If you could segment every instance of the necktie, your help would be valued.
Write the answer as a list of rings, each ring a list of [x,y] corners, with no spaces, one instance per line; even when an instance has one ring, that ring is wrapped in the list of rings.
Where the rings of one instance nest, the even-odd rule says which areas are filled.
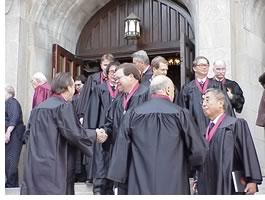
[[[208,131],[208,135],[212,129],[213,128],[215,124],[212,122],[210,122]]]
[[[115,86],[111,86],[113,93],[115,90]]]
[[[201,88],[203,88],[204,84],[204,82],[202,81],[200,81]]]

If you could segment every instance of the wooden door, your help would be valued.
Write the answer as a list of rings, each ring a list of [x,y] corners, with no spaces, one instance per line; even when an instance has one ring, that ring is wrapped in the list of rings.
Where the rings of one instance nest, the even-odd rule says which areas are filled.
[[[57,44],[53,44],[52,51],[53,51],[52,58],[52,65],[53,69],[52,74],[52,78],[54,77],[56,73],[63,72],[70,72],[73,78],[77,77],[77,76],[81,75],[82,71],[82,64],[83,64],[82,60],[78,59],[70,52],[59,45]]]
[[[182,32],[181,31],[180,44],[180,54],[181,58],[180,79],[180,89],[186,83],[190,82],[194,77],[193,66],[192,64],[195,57],[195,46],[193,42]]]

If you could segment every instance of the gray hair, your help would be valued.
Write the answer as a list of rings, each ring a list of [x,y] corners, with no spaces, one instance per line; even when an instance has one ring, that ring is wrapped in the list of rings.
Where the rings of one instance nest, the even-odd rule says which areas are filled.
[[[43,73],[39,72],[38,72],[34,74],[32,78],[38,80],[38,81],[43,83],[48,81],[47,80],[47,79]]]
[[[15,95],[15,89],[13,88],[14,87],[8,84],[6,84],[5,88],[6,92],[12,96],[13,98]]]
[[[159,75],[155,77],[154,77],[151,82],[149,89],[149,91],[150,95],[155,94],[162,90],[164,90],[168,87],[167,86],[171,84],[173,87],[174,85],[172,81],[169,77],[163,75]]]
[[[132,56],[131,56],[134,60],[142,62],[147,65],[151,64],[150,63],[149,57],[148,56],[146,52],[147,51],[141,50],[138,51],[132,54]]]
[[[219,65],[226,66],[226,64],[224,60],[216,60],[215,62],[214,60],[213,66]]]
[[[229,102],[228,98],[224,93],[222,90],[215,88],[210,88],[206,90],[205,94],[210,93],[212,93],[216,99],[222,101],[223,103],[223,108],[225,112],[228,110]]]

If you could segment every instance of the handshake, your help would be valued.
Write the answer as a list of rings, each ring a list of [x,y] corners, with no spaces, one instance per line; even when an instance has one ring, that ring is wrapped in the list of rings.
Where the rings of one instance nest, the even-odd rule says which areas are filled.
[[[105,131],[105,130],[101,128],[99,130],[97,127],[96,132],[97,138],[97,142],[102,143],[103,143],[107,140],[108,136]]]

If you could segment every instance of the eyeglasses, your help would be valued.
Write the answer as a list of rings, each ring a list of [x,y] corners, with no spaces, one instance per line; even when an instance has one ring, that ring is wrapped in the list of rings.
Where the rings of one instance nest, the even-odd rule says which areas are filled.
[[[111,70],[110,69],[109,74],[114,74],[115,72],[115,70]]]
[[[210,65],[208,64],[198,64],[195,66],[204,67],[208,67]]]

